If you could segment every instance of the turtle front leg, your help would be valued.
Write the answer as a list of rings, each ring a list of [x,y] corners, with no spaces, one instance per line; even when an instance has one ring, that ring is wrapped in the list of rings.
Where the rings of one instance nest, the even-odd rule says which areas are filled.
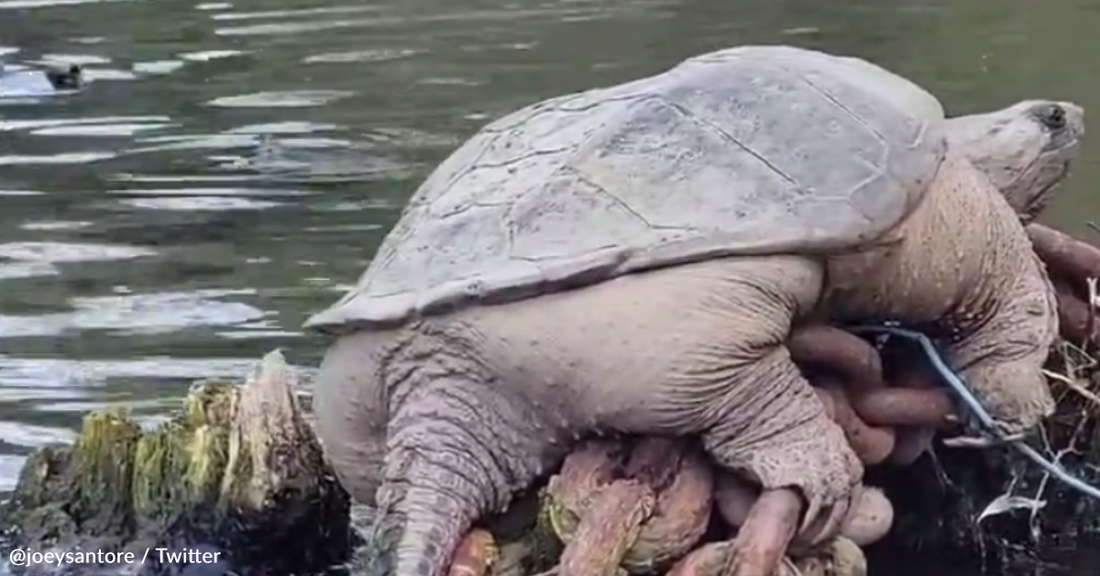
[[[1003,424],[1003,434],[1023,432],[1035,426],[1054,410],[1054,400],[1042,370],[1051,346],[1058,334],[1058,313],[1054,290],[1038,257],[1028,254],[1030,262],[1014,277],[989,279],[992,283],[984,287],[994,291],[986,304],[987,314],[973,316],[981,323],[965,332],[965,336],[949,347],[949,359],[991,415]]]
[[[863,473],[862,465],[850,446],[842,430],[828,417],[823,404],[792,362],[785,348],[780,347],[748,369],[753,373],[740,375],[731,391],[727,414],[718,416],[717,424],[703,434],[704,446],[719,463],[759,484],[762,490],[733,542],[733,556],[725,576],[772,576],[783,558],[792,539],[800,532],[813,528],[818,542],[834,536],[840,529]],[[746,398],[744,386],[759,392]]]

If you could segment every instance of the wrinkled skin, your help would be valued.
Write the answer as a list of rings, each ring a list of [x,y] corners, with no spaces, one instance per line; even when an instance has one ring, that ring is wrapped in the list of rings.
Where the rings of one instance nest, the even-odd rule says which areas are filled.
[[[955,144],[923,203],[883,244],[860,253],[827,258],[796,255],[721,259],[630,275],[576,290],[419,320],[396,330],[354,333],[339,338],[328,351],[316,382],[315,401],[320,435],[342,482],[359,500],[379,506],[378,545],[385,550],[374,573],[398,576],[440,576],[462,536],[479,516],[505,510],[515,492],[558,464],[579,436],[602,431],[699,436],[716,462],[776,493],[774,501],[792,488],[802,500],[795,532],[762,513],[754,516],[777,542],[748,542],[731,575],[768,576],[775,548],[812,524],[824,534],[836,534],[864,471],[839,427],[829,419],[820,400],[792,362],[785,344],[793,325],[806,321],[861,322],[899,320],[944,338],[951,360],[1007,429],[1029,429],[1054,406],[1039,369],[1058,330],[1053,290],[1012,205],[1031,211],[1062,177],[1084,131],[1081,109],[1062,104],[1063,127],[1024,106],[973,119],[966,128],[967,139],[984,125],[996,143],[971,150]],[[1004,197],[972,161],[988,170],[996,166]],[[767,562],[749,561],[753,547],[769,550]],[[1040,147],[1032,155],[1019,154],[1019,146]],[[1041,152],[1051,142],[1065,143],[1055,151]]]
[[[1084,111],[1070,103],[1041,100],[1027,100],[994,112],[964,116],[949,120],[948,138],[951,145],[960,151],[1000,189],[1011,206],[1027,222],[1033,220],[1052,199],[1056,188],[1063,178],[1084,134]]]

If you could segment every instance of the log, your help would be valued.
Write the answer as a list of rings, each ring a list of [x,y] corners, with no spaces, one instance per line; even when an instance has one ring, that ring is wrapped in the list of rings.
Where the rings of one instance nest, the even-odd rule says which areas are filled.
[[[653,437],[591,440],[583,443],[567,457],[559,473],[549,480],[542,506],[554,534],[566,543],[559,572],[560,576],[607,573],[620,567],[632,573],[644,573],[663,567],[687,553],[704,534],[712,508],[713,483],[710,464],[693,444],[684,440]]]
[[[890,529],[893,522],[893,506],[879,488],[860,486],[856,497],[841,526],[840,536],[860,546],[871,544],[885,536]],[[731,473],[720,470],[717,474],[717,482],[715,494],[715,507],[719,515],[734,528],[739,528],[748,516],[750,510],[760,492],[759,487],[750,483]],[[809,539],[813,534],[800,535],[801,539]]]
[[[497,563],[500,553],[495,544],[495,540],[490,532],[479,527],[467,533],[453,555],[451,564],[447,576],[486,576],[492,567]]]
[[[788,342],[791,355],[815,385],[825,406],[869,469],[868,483],[884,486],[887,494],[867,486],[841,527],[841,536],[819,547],[797,546],[784,551],[797,498],[783,492],[778,512],[758,515],[756,538],[730,539],[758,498],[755,492],[732,497],[729,488],[713,497],[715,468],[690,439],[630,438],[587,442],[575,451],[528,511],[515,504],[506,516],[527,516],[520,531],[505,535],[500,519],[487,519],[467,535],[455,553],[447,576],[517,576],[533,574],[556,565],[558,576],[665,572],[682,576],[727,576],[731,554],[740,544],[742,569],[750,573],[767,571],[785,551],[778,574],[863,576],[867,567],[859,545],[914,552],[932,542],[935,554],[1034,548],[1021,545],[1019,535],[1031,532],[1019,516],[1008,514],[990,521],[998,537],[983,538],[973,519],[1013,478],[1017,489],[1035,490],[1042,484],[1051,501],[1040,522],[1052,535],[1062,529],[1100,535],[1100,508],[1055,485],[1045,486],[1041,472],[1000,450],[939,450],[937,460],[918,459],[933,432],[956,426],[948,396],[931,380],[920,355],[880,351],[863,339],[833,326],[804,326]],[[12,499],[0,509],[0,549],[144,551],[147,547],[193,548],[219,554],[223,570],[246,574],[317,572],[347,559],[355,539],[349,520],[348,497],[336,482],[288,385],[292,375],[278,353],[272,353],[243,387],[213,382],[193,387],[178,418],[151,431],[142,430],[125,411],[114,409],[87,414],[79,439],[71,446],[44,447],[29,458]],[[1100,332],[1085,301],[1086,279],[1100,275],[1100,249],[1038,224],[1027,228],[1037,252],[1050,269],[1057,291],[1063,337],[1076,343],[1100,345]],[[1062,395],[1059,418],[1051,421],[1051,437],[1064,443],[1097,408],[1083,409],[1078,395]],[[1099,435],[1087,427],[1082,453],[1063,462],[1086,474],[1100,458]],[[1080,379],[1100,381],[1094,362]],[[181,568],[155,565],[142,573],[157,574]],[[1069,524],[1061,519],[1072,512],[1079,519]],[[728,524],[709,521],[716,511]],[[915,460],[916,467],[897,470]]]
[[[1083,288],[1086,278],[1100,278],[1100,248],[1075,238],[1070,235],[1037,223],[1027,225],[1027,231],[1036,252],[1051,272],[1062,277],[1071,278]]]
[[[349,519],[349,496],[338,484],[290,389],[294,376],[278,351],[266,355],[257,371],[241,386],[218,382],[194,385],[183,402],[183,411],[167,423],[145,432],[123,409],[113,408],[86,414],[79,438],[70,446],[48,446],[30,456],[20,475],[12,498],[0,510],[4,525],[1,545],[5,554],[12,549],[133,552],[140,560],[148,548],[166,548],[169,553],[202,547],[214,555],[224,569],[246,574],[315,572],[346,560],[355,542]],[[176,573],[185,562],[164,559],[154,550],[147,558],[142,574]],[[100,574],[108,564],[84,564],[80,567]],[[124,561],[113,566],[126,569]]]

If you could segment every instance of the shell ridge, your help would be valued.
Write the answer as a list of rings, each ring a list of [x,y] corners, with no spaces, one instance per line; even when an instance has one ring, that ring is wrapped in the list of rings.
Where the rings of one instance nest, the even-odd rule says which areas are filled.
[[[918,206],[924,188],[944,157],[938,100],[918,87],[909,88],[889,72],[804,49],[757,47],[746,50],[735,48],[697,56],[653,76],[614,86],[591,89],[533,104],[485,126],[439,165],[416,190],[355,287],[334,306],[313,316],[305,325],[329,331],[399,325],[432,314],[447,313],[469,305],[503,303],[605,281],[625,274],[730,256],[833,253],[882,240]]]
[[[780,176],[788,183],[799,188],[803,187],[788,174],[776,166],[757,151],[728,133],[720,127],[709,121],[700,117],[683,105],[670,101],[666,98],[660,96],[660,101],[668,106],[679,114],[685,119],[704,129],[708,129],[723,138],[726,142],[730,143],[744,151]]]

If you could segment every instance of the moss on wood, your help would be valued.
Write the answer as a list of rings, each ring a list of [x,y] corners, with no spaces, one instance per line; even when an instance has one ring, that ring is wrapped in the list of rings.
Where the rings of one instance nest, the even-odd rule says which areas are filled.
[[[194,385],[173,420],[145,432],[124,409],[112,408],[86,414],[79,438],[70,446],[48,446],[34,453],[23,468],[12,499],[0,510],[4,530],[3,547],[58,548],[139,549],[154,545],[173,547],[213,546],[240,571],[260,573],[271,567],[282,573],[307,573],[320,571],[347,558],[352,543],[348,495],[337,483],[318,442],[304,418],[291,389],[293,374],[278,352],[272,352],[243,386],[217,382]]]

